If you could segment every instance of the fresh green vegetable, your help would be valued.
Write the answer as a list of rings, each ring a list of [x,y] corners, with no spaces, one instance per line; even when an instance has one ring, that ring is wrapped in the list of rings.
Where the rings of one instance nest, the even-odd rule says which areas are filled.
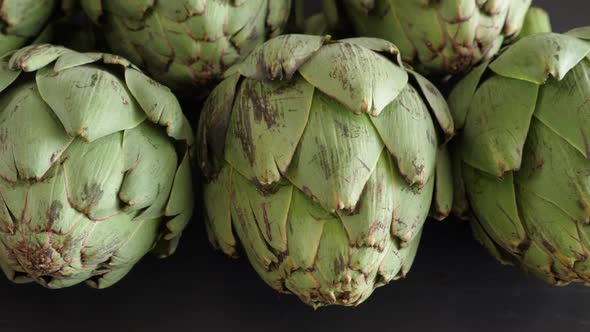
[[[174,95],[165,87],[148,78],[125,59],[112,55],[96,53],[78,53],[65,48],[46,44],[26,47],[0,60],[0,265],[8,278],[16,282],[35,281],[49,288],[67,287],[84,281],[97,288],[108,287],[123,277],[145,254],[153,249],[162,257],[174,251],[183,229],[191,217],[193,200],[188,151],[194,139],[191,129]]]
[[[542,33],[527,36],[508,48],[496,59],[477,68],[461,81],[449,98],[456,125],[463,130],[456,147],[457,213],[471,218],[475,235],[499,261],[517,265],[552,284],[574,282],[590,283],[590,162],[589,130],[590,126],[590,60],[590,28],[581,28],[564,34]]]
[[[57,9],[61,0],[4,0],[0,2],[0,55],[19,48],[34,40],[44,29]],[[64,5],[70,5],[69,1],[64,1]]]
[[[287,22],[292,0],[205,0],[197,1],[175,0],[158,1],[154,0],[81,0],[82,6],[93,20],[102,25],[107,41],[116,53],[124,55],[140,67],[145,67],[152,76],[175,90],[190,90],[208,85],[221,79],[223,71],[269,37],[280,34]]]
[[[446,102],[437,89],[423,77],[404,68],[395,45],[383,40],[363,38],[334,41],[324,37],[300,35],[284,35],[270,40],[256,49],[241,63],[229,69],[224,80],[211,94],[201,115],[197,147],[199,164],[207,180],[204,196],[211,242],[230,256],[237,255],[238,239],[254,268],[269,285],[278,291],[296,294],[305,302],[315,307],[329,304],[356,305],[364,301],[375,288],[406,275],[415,256],[424,222],[434,199],[432,214],[440,218],[446,216],[452,205],[452,188],[449,157],[440,143],[453,135],[454,127]]]
[[[361,0],[339,0],[359,35],[377,37],[392,41],[399,47],[405,61],[411,63],[419,71],[425,74],[441,75],[466,73],[472,66],[494,55],[504,42],[514,38],[520,30],[531,0]]]

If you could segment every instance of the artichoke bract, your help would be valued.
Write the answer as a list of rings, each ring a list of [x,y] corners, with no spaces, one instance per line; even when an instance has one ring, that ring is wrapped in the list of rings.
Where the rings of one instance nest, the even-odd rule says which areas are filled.
[[[445,100],[430,82],[404,68],[394,45],[384,40],[363,38],[334,41],[327,37],[283,34],[258,47],[241,63],[232,67],[205,103],[197,136],[197,160],[207,180],[204,196],[209,236],[212,243],[230,256],[236,256],[239,240],[253,267],[268,284],[276,290],[295,294],[308,304],[316,307],[329,304],[356,305],[365,300],[376,287],[406,275],[415,256],[424,222],[428,215],[434,197],[432,215],[442,218],[450,211],[452,195],[449,157],[441,143],[454,133],[453,123]]]
[[[43,30],[58,7],[60,0],[5,0],[0,3],[0,55],[19,48],[34,40]]]
[[[514,38],[521,29],[525,15],[532,0],[367,0],[332,0],[342,2],[344,9],[359,35],[383,38],[396,44],[407,62],[412,64],[420,73],[432,75],[462,74],[481,61],[494,55],[498,50],[504,41]]]
[[[168,0],[164,1],[148,0],[123,1],[117,0],[81,0],[82,5],[88,15],[103,27],[107,41],[115,52],[125,56],[138,66],[143,67],[156,79],[162,82],[174,90],[189,91],[196,87],[201,88],[216,82],[222,78],[223,71],[268,38],[280,34],[287,23],[292,0]]]
[[[189,154],[194,139],[192,131],[176,99],[169,89],[153,81],[124,59],[113,55],[97,53],[78,53],[62,47],[45,44],[21,49],[0,61],[0,266],[10,280],[17,282],[35,281],[49,288],[67,287],[85,281],[94,287],[105,288],[118,281],[150,250],[164,257],[173,252],[184,228],[192,215],[193,199]]]
[[[574,281],[590,283],[590,146],[588,142],[590,123],[590,82],[588,78],[590,74],[590,28],[582,28],[564,34],[544,33],[527,36],[508,48],[496,59],[480,66],[462,80],[452,92],[449,101],[456,125],[462,132],[455,146],[456,194],[456,213],[470,218],[474,234],[500,262],[519,266],[551,284],[563,284]]]

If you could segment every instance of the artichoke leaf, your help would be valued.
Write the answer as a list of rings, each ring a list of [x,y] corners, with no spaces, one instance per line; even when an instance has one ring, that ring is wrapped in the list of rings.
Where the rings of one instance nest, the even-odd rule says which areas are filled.
[[[98,139],[89,145],[80,139],[76,139],[64,153],[62,166],[64,170],[69,202],[75,209],[83,213],[93,220],[104,220],[120,213],[120,206],[121,202],[118,197],[118,193],[122,184],[124,175],[124,166],[122,146],[123,136],[121,132]]]
[[[476,218],[486,232],[501,246],[508,252],[518,253],[521,245],[527,241],[526,229],[519,213],[513,174],[510,172],[505,173],[503,178],[499,179],[464,164],[462,168],[465,186],[469,195],[469,200]]]
[[[36,74],[36,80],[39,91],[45,101],[55,113],[62,123],[67,133],[71,136],[81,136],[86,140],[90,142],[110,134],[135,127],[145,120],[145,115],[123,82],[116,76],[108,71],[89,66],[80,66],[56,72],[46,67],[39,70]]]
[[[121,269],[125,270],[125,267],[129,265],[132,266],[136,263],[147,253],[153,248],[157,238],[158,232],[161,226],[161,219],[147,219],[139,222],[129,221],[128,219],[122,222],[131,227],[126,240],[122,241],[123,244],[118,248],[109,261],[109,267],[114,270],[117,269]]]
[[[461,219],[466,220],[470,218],[470,208],[467,196],[466,189],[462,172],[463,164],[461,157],[460,139],[457,139],[449,144],[448,147],[450,150],[452,173],[452,178],[453,182],[452,186],[453,190],[453,196],[452,200],[453,204],[452,209],[453,214]]]
[[[390,242],[389,246],[386,249],[385,254],[378,268],[378,274],[380,279],[380,284],[383,285],[387,284],[391,281],[396,279],[399,274],[401,270],[404,257],[400,253],[400,248],[396,240]]]
[[[590,125],[590,115],[588,111],[590,108],[587,103],[590,98],[590,60],[585,59],[576,66],[559,82],[553,79],[549,79],[545,85],[541,88],[537,104],[537,108],[534,114],[535,118],[551,129],[577,149],[586,159],[590,159],[590,132],[588,132]]]
[[[523,22],[529,11],[532,0],[517,0],[508,2],[509,3],[508,14],[506,20],[507,24],[505,24],[504,27],[506,34],[511,35],[518,33],[519,25],[513,25],[507,23],[511,22]],[[533,15],[539,14],[536,11]],[[535,11],[539,9],[533,9]]]
[[[275,252],[279,254],[285,254],[287,251],[287,226],[288,214],[292,198],[292,194],[294,189],[292,185],[282,186],[272,193],[263,193],[256,189],[256,187],[250,184],[247,188],[245,186],[244,190],[248,194],[243,198],[248,201],[260,232],[269,246]]]
[[[406,34],[401,21],[397,16],[396,10],[392,10],[392,5],[387,1],[363,0],[345,0],[343,7],[347,12],[348,16],[355,25],[358,34],[363,36],[370,35],[385,40],[395,41],[395,45],[401,49],[408,50],[413,50],[412,52],[408,51],[401,54],[406,61],[410,61],[417,56],[414,46]],[[372,16],[368,20],[368,15]]]
[[[12,216],[8,209],[7,204],[2,195],[0,190],[0,232],[5,233],[10,233],[15,226],[15,221]],[[0,179],[0,188],[2,191],[6,190],[6,184]],[[0,246],[1,248],[1,243]]]
[[[59,2],[58,0],[40,0],[26,1],[20,0],[18,1],[3,1],[0,5],[0,12],[2,12],[3,26],[3,34],[12,34],[25,37],[25,38],[32,37],[39,33],[49,18]]]
[[[419,188],[415,186],[408,186],[399,172],[395,167],[392,167],[395,181],[394,187],[396,191],[396,198],[394,202],[394,211],[392,221],[391,232],[392,236],[400,241],[398,246],[403,247],[409,246],[420,232],[429,213],[433,197],[435,180],[434,177],[430,177],[423,187]]]
[[[470,224],[474,238],[485,248],[487,249],[489,253],[501,263],[506,265],[512,263],[506,257],[505,251],[496,245],[496,244],[480,223],[475,217],[472,217]]]
[[[400,247],[397,243],[393,242],[389,248],[379,268],[379,275],[381,280],[380,284],[386,284],[393,280],[404,278],[407,274],[416,256],[422,233],[421,229],[412,240],[403,247]]]
[[[325,222],[323,226],[323,230],[317,251],[315,276],[319,276],[320,283],[324,282],[327,287],[322,288],[324,292],[331,292],[342,296],[340,288],[346,292],[349,280],[351,280],[349,268],[349,247],[347,234],[339,219],[334,219]],[[346,298],[342,299],[346,302]]]
[[[56,72],[75,67],[93,63],[98,61],[102,59],[102,54],[98,53],[87,53],[69,52],[71,53],[66,53],[60,56],[55,63],[53,70]]]
[[[219,175],[204,186],[204,206],[207,213],[206,225],[209,239],[212,244],[223,251],[227,255],[232,256],[236,256],[237,243],[232,228],[232,215],[231,211],[233,187],[231,182],[233,170],[229,165],[225,164],[220,170]]]
[[[549,15],[546,11],[539,7],[531,7],[526,13],[523,24],[522,29],[518,37],[519,40],[528,36],[540,33],[548,33],[552,31],[552,29]]]
[[[204,105],[200,117],[197,134],[197,137],[200,143],[197,148],[197,158],[200,162],[200,167],[205,176],[212,177],[224,163],[224,149],[232,112],[238,81],[241,75],[235,74],[222,81],[211,93]]]
[[[155,125],[145,122],[136,127],[125,131],[123,137],[124,168],[126,172],[118,197],[129,206],[125,207],[129,211],[135,211],[154,206],[159,205],[161,216],[163,207],[162,200],[166,200],[169,195],[178,162],[175,148],[171,141]],[[161,204],[154,204],[157,200]]]
[[[425,97],[431,109],[439,127],[444,134],[446,140],[450,140],[455,133],[455,130],[452,116],[448,105],[442,93],[428,80],[416,72],[409,71],[416,80],[420,88],[420,90]]]
[[[311,107],[315,89],[299,76],[289,81],[266,83],[250,79],[243,80],[234,102],[231,121],[225,149],[225,159],[243,175],[263,185],[268,185],[281,181],[288,168],[308,122]]]
[[[399,51],[397,47],[392,43],[386,40],[378,38],[364,37],[357,37],[353,38],[338,39],[338,43],[347,43],[354,44],[361,47],[368,49],[375,52],[382,53],[386,53],[386,55],[397,56],[399,55]],[[402,65],[400,58],[397,65]]]
[[[590,26],[585,26],[583,27],[575,28],[565,33],[567,35],[578,38],[583,40],[590,41]]]
[[[349,266],[352,272],[360,272],[365,276],[376,275],[379,267],[391,243],[391,226],[393,218],[393,203],[396,199],[396,181],[392,172],[393,164],[388,152],[384,149],[376,167],[366,185],[357,209],[354,213],[338,213],[347,234],[350,248],[349,252],[350,260]],[[369,276],[368,280],[375,280]]]
[[[10,199],[10,208],[13,215],[20,218],[19,223],[26,222],[28,230],[35,233],[51,232],[57,234],[72,234],[74,229],[77,228],[76,232],[80,232],[82,228],[87,230],[92,226],[92,222],[70,206],[68,199],[67,192],[65,184],[63,171],[58,170],[55,175],[42,182],[33,183],[21,182],[9,187],[0,186],[1,191],[7,193],[6,197]],[[60,242],[60,237],[56,236],[51,240],[54,245]],[[14,195],[8,192],[15,191]]]
[[[401,54],[407,60],[413,60],[410,57],[416,56],[420,62],[436,62],[441,63],[445,60],[436,54],[438,50],[444,50],[450,40],[444,27],[444,20],[437,11],[437,8],[421,0],[417,1],[381,1],[384,3],[377,6],[375,10],[386,14],[380,22],[381,24],[380,28],[384,29],[386,22],[398,21],[400,26],[395,25],[391,32],[391,37],[385,32],[386,40],[398,41],[396,37],[401,35],[406,38],[400,38],[403,42],[398,45],[402,50],[415,50],[415,54]],[[411,29],[412,26],[423,27],[423,29]],[[418,15],[410,15],[407,13],[421,13]]]
[[[224,76],[228,77],[236,73],[249,78],[268,81],[278,79],[290,79],[302,64],[306,63],[329,39],[317,36],[299,35],[283,35],[272,39],[257,47],[239,64],[234,65],[226,71]]]
[[[573,268],[576,262],[586,257],[587,253],[583,246],[583,242],[578,231],[577,222],[573,220],[559,207],[553,203],[542,198],[520,185],[517,186],[518,193],[517,197],[527,232],[527,234],[531,240],[536,243],[547,253],[559,260],[568,268]]]
[[[256,0],[258,1],[246,1],[240,6],[241,12],[237,15],[231,15],[230,21],[232,26],[237,29],[231,38],[230,43],[236,47],[241,54],[248,54],[258,45],[249,41],[261,38],[261,43],[265,33],[266,23],[264,18],[268,13],[268,1]],[[208,26],[215,26],[220,28],[220,30],[225,27],[223,25],[213,24],[208,24]],[[247,19],[249,21],[240,22]],[[251,15],[246,15],[247,12]]]
[[[271,265],[279,263],[279,258],[266,241],[258,225],[257,216],[253,211],[249,198],[252,193],[252,184],[245,178],[237,172],[232,172],[232,195],[231,200],[233,204],[231,206],[233,225],[236,233],[239,237],[244,248],[251,260],[255,260],[260,264],[270,270]]]
[[[390,230],[393,217],[393,203],[397,198],[395,195],[399,189],[395,186],[396,182],[394,178],[392,162],[388,152],[384,149],[375,168],[366,184],[362,195],[358,204],[358,209],[353,213],[339,212],[338,214],[347,233],[351,247],[356,249],[366,247],[372,248],[378,251],[383,251],[387,245],[391,235]],[[367,266],[366,263],[359,266]]]
[[[456,85],[451,92],[447,101],[453,120],[454,125],[456,129],[463,129],[464,127],[468,112],[474,96],[485,72],[488,67],[490,60],[486,60],[481,64],[473,69],[460,81]]]
[[[423,228],[420,228],[419,232],[416,235],[411,241],[400,250],[400,255],[402,258],[402,264],[399,276],[399,278],[405,278],[407,275],[415,259],[423,232]]]
[[[179,235],[189,222],[193,212],[193,204],[194,200],[193,185],[190,162],[188,153],[185,153],[184,157],[178,168],[176,173],[168,202],[165,209],[165,216],[169,217],[176,216],[166,224],[166,225],[170,233],[165,235],[164,240],[170,240]]]
[[[435,173],[434,196],[433,203],[431,209],[430,215],[436,219],[441,220],[445,219],[451,212],[453,205],[453,196],[454,192],[453,185],[453,174],[451,158],[450,154],[446,146],[440,146],[437,152],[437,156]]]
[[[522,257],[522,265],[532,272],[536,276],[540,279],[550,284],[557,285],[561,282],[557,280],[554,273],[554,259],[549,251],[544,247],[542,243],[538,243],[537,241],[533,241]]]
[[[286,176],[295,186],[330,212],[341,210],[354,211],[367,181],[372,173],[376,165],[383,148],[383,144],[367,115],[356,115],[348,111],[340,104],[331,98],[316,90],[311,107],[311,112],[307,126]]]
[[[177,140],[185,140],[189,146],[193,144],[194,136],[191,127],[183,113],[180,104],[172,92],[166,87],[158,83],[136,69],[130,68],[126,68],[125,73],[125,79],[130,92],[135,98],[149,119],[153,122],[166,127],[166,131],[169,136]]]
[[[34,83],[26,83],[14,86],[3,92],[0,98],[0,177],[11,182],[15,182],[19,179],[42,178],[50,168],[58,161],[60,156],[73,140],[64,131],[59,121],[41,97]]]
[[[144,220],[140,222],[134,222],[130,216],[123,214],[104,222],[100,222],[94,230],[93,236],[89,237],[84,254],[91,257],[96,255],[100,257],[105,255],[98,251],[108,252],[108,259],[97,263],[97,268],[95,272],[98,276],[87,281],[90,286],[101,289],[106,288],[117,282],[129,272],[135,263],[139,261],[154,245],[160,225],[159,220]]]
[[[36,71],[44,67],[53,62],[61,56],[65,54],[74,52],[63,47],[55,46],[48,44],[42,44],[40,45],[34,45],[21,48],[12,55],[9,61],[8,67],[12,70],[21,70],[27,72],[31,72]]]
[[[490,64],[490,69],[502,76],[538,84],[544,83],[550,75],[558,81],[564,78],[569,71],[590,53],[590,43],[569,35],[552,33],[547,34],[539,34],[526,37],[516,43],[509,48]]]
[[[398,97],[408,83],[408,74],[400,67],[394,64],[386,58],[366,48],[350,43],[337,42],[323,47],[312,57],[299,68],[301,75],[311,84],[324,93],[334,98],[355,114],[367,113],[377,117],[385,107]],[[350,58],[357,59],[356,61],[346,61]]]
[[[266,17],[266,25],[270,28],[269,35],[271,37],[275,37],[279,35],[283,29],[285,22],[284,18],[289,16],[289,9],[292,5],[294,1],[300,1],[298,0],[268,0],[268,13]],[[288,5],[285,5],[285,2],[288,2]]]
[[[139,0],[117,1],[109,1],[101,0],[102,6],[102,11],[107,12],[114,13],[128,19],[132,19],[139,20],[145,17],[145,13],[149,11],[154,9],[154,5],[158,5],[160,9],[161,8],[165,9],[167,6],[164,4],[158,4],[156,0]],[[84,2],[93,1],[91,0],[81,0]],[[182,2],[187,3],[187,1],[181,0]]]
[[[409,185],[414,185],[421,187],[434,175],[438,142],[437,135],[433,121],[427,108],[418,92],[412,87],[408,85],[394,102],[388,105],[379,117],[371,117],[372,122],[390,153],[395,157],[399,170]]]
[[[6,89],[8,87],[19,77],[22,72],[22,70],[13,70],[9,68],[8,62],[4,60],[0,60],[0,92],[4,92]]]
[[[462,140],[462,160],[471,166],[499,177],[508,171],[520,169],[521,164],[523,147],[525,142],[529,127],[536,105],[539,87],[535,84],[524,81],[499,76],[495,76],[482,83],[476,93],[468,112]]]
[[[327,212],[320,206],[309,199],[305,194],[298,190],[294,190],[292,194],[292,199],[287,222],[287,239],[289,258],[295,266],[302,270],[312,269],[317,259],[317,256],[325,224],[331,221],[335,221],[339,222],[333,215]],[[348,248],[348,243],[344,245]]]
[[[590,223],[590,166],[586,158],[565,140],[538,120],[533,120],[525,148],[522,168],[515,178],[517,184],[531,193],[557,206],[569,217],[565,219],[571,219],[581,223]]]

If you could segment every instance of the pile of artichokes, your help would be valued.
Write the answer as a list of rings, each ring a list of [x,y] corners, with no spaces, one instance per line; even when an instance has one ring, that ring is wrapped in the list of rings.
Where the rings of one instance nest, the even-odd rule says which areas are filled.
[[[527,0],[324,0],[325,12],[303,23],[300,4],[286,0],[131,0],[5,0],[0,3],[0,255],[0,266],[8,278],[16,283],[32,281],[49,288],[64,288],[83,282],[101,289],[120,281],[147,252],[164,258],[175,251],[196,207],[205,211],[206,220],[193,220],[193,228],[205,224],[212,245],[233,258],[244,254],[265,283],[280,292],[292,293],[311,306],[359,305],[377,288],[409,274],[427,218],[444,219],[451,213],[469,220],[475,236],[500,262],[519,266],[551,284],[590,283],[590,119],[587,101],[590,97],[590,28],[579,28],[563,34],[551,32],[548,15]],[[56,25],[85,24],[84,32],[55,33]],[[207,96],[201,107],[197,97]]]

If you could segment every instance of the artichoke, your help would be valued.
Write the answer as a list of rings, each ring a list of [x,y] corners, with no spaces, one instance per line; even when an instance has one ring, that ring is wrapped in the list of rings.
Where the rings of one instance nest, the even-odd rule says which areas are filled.
[[[145,68],[155,78],[175,90],[191,91],[194,87],[202,88],[221,79],[223,71],[269,37],[280,34],[287,22],[292,0],[168,0],[164,1],[148,0],[81,0],[82,6],[90,17],[104,28],[105,37],[115,53],[124,55],[134,63]]]
[[[43,30],[58,7],[60,0],[5,0],[0,2],[0,56],[10,51],[21,47],[35,39]],[[67,0],[63,3],[69,3]]]
[[[355,0],[339,0],[356,31],[361,35],[383,38],[396,44],[407,62],[412,64],[420,73],[436,75],[462,74],[481,61],[494,55],[504,41],[514,38],[520,30],[531,0]]]
[[[107,54],[93,53],[78,53],[62,47],[43,44],[22,49],[0,60],[0,266],[11,281],[20,282],[34,281],[49,288],[67,287],[85,281],[97,288],[108,287],[123,277],[142,256],[153,249],[162,257],[174,252],[182,231],[192,214],[192,195],[190,166],[188,150],[194,139],[191,129],[174,95],[166,88],[150,79],[123,58]]]
[[[574,30],[565,34],[543,33],[527,36],[508,48],[496,59],[483,64],[463,79],[452,92],[449,100],[457,128],[463,128],[454,153],[457,186],[455,211],[459,214],[470,217],[474,234],[500,262],[519,266],[549,283],[558,285],[573,282],[590,283],[590,150],[588,129],[590,125],[590,59],[590,27]]]
[[[258,47],[242,62],[229,69],[224,80],[213,91],[205,103],[197,136],[197,160],[207,180],[204,192],[209,238],[214,245],[230,256],[237,255],[238,238],[253,267],[270,286],[279,291],[292,293],[314,307],[331,304],[356,305],[364,301],[375,288],[406,275],[415,256],[424,222],[434,199],[432,214],[442,219],[452,206],[452,182],[450,178],[450,158],[440,144],[454,133],[453,122],[445,100],[431,83],[401,66],[396,46],[384,40],[363,38],[334,41],[326,37],[299,35],[282,35]]]

